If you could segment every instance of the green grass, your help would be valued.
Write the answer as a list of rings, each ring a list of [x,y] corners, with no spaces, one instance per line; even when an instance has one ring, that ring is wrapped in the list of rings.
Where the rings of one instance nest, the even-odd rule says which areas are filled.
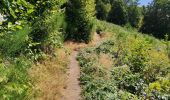
[[[1,47],[0,52],[4,53],[2,54],[8,56],[13,56],[13,57],[17,55],[22,52],[24,52],[24,51],[28,46],[29,37],[28,36],[31,31],[31,27],[25,26],[24,28],[15,32],[9,33],[1,37],[0,38],[0,49]]]
[[[26,60],[26,58],[22,57],[11,60],[2,60],[0,63],[0,95],[1,100],[14,100],[14,98],[17,98],[17,100],[30,99],[33,97],[32,87],[32,83],[29,78],[27,70],[31,67],[31,65],[30,61]]]
[[[80,79],[82,88],[82,95],[85,100],[133,100],[146,99],[166,100],[170,98],[170,64],[168,55],[166,42],[162,40],[159,40],[151,36],[145,35],[136,31],[118,26],[116,25],[96,20],[96,29],[99,29],[103,31],[102,33],[110,34],[110,38],[106,41],[103,42],[95,47],[91,48],[87,48],[83,50],[79,53],[78,60],[80,64],[81,68],[81,75]],[[106,65],[102,64],[101,58],[103,55],[107,55],[111,56],[111,60],[112,64],[106,67]],[[110,59],[106,59],[106,61]]]
[[[9,33],[1,37],[0,38],[0,89],[0,96],[1,100],[13,100],[17,98],[17,100],[30,99],[32,98],[34,93],[30,93],[34,91],[32,91],[32,83],[28,75],[27,69],[28,70],[31,66],[32,64],[30,60],[25,56],[24,55],[24,51],[29,48],[28,47],[29,40],[28,36],[31,31],[31,28],[27,26],[26,27],[22,29],[15,32]]]

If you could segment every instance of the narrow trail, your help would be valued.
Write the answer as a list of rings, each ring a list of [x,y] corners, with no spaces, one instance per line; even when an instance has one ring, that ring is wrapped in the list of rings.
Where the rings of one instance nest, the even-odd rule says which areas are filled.
[[[67,85],[64,93],[63,96],[62,100],[79,100],[81,99],[80,92],[81,94],[81,89],[79,84],[80,70],[78,62],[76,59],[78,52],[79,51],[73,51],[70,57],[70,61],[68,74],[69,74],[68,76]]]
[[[68,70],[67,74],[68,72],[67,80],[67,84],[63,93],[62,99],[60,100],[81,100],[81,88],[79,83],[81,82],[79,81],[80,75],[80,68],[77,60],[76,60],[78,52],[77,50],[79,50],[79,49],[91,46],[94,46],[101,42],[102,39],[101,38],[98,34],[95,33],[94,36],[94,38],[91,44],[88,45],[83,43],[82,44],[80,43],[76,44],[75,42],[75,44],[73,43],[71,47],[73,51],[70,56],[69,61],[70,59],[70,63],[68,65],[69,70]],[[66,43],[67,45],[70,43]]]

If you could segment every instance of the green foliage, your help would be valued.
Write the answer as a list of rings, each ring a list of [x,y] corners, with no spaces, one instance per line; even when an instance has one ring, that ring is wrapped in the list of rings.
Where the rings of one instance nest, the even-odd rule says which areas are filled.
[[[111,50],[113,49],[114,43],[115,42],[109,40],[104,42],[96,48],[96,52],[99,54],[102,53],[106,53],[113,52]]]
[[[102,31],[109,32],[113,32],[109,34],[111,35],[111,39],[103,42],[95,47],[82,50],[79,54],[78,58],[81,68],[81,77],[80,79],[83,90],[82,94],[85,100],[91,99],[96,100],[100,99],[103,100],[110,100],[109,96],[114,100],[137,100],[146,99],[165,100],[169,98],[169,85],[170,79],[169,81],[170,66],[169,59],[167,53],[167,47],[164,41],[160,41],[152,37],[146,35],[142,35],[134,31],[129,31],[121,27],[104,22],[100,21],[97,21],[97,27],[100,26]],[[101,54],[107,54],[111,55],[113,64],[112,64],[111,68],[107,69],[101,63],[99,59]],[[110,90],[104,89],[102,88],[107,88],[108,86]],[[108,58],[104,60],[109,60]],[[110,94],[109,95],[104,94]]]
[[[43,58],[45,53],[53,55],[55,48],[61,48],[65,38],[88,42],[92,39],[92,29],[94,28],[95,0],[16,0],[1,0],[0,3],[1,4],[0,13],[4,16],[5,20],[0,23],[0,89],[0,98],[4,100],[11,100],[18,99],[16,100],[31,99],[34,95],[32,85],[27,71],[31,66],[31,61],[38,61]],[[169,99],[168,97],[170,92],[170,76],[169,49],[168,36],[165,42],[160,41],[146,35],[142,35],[132,30],[123,29],[119,26],[96,20],[96,26],[98,31],[111,32],[111,40],[105,41],[96,47],[87,49],[81,51],[78,58],[81,68],[81,75],[80,79],[83,90],[82,93],[84,99],[91,100],[108,100],[112,99],[119,100],[156,99],[160,100]],[[124,0],[96,0],[97,17],[100,19],[105,20],[121,25],[125,25],[129,22],[128,24],[138,28],[141,20],[141,8],[136,6],[138,1]],[[143,27],[141,28],[143,32],[150,32],[154,35],[163,37],[165,33],[169,33],[169,1],[163,0],[155,0],[146,10]],[[105,66],[100,63],[100,54],[109,54],[113,63],[108,70]]]
[[[170,1],[168,0],[153,0],[153,2],[148,6],[146,10],[146,14],[144,16],[144,23],[141,28],[140,31],[144,32],[145,33],[151,34],[156,37],[159,38],[164,38],[165,35],[170,33],[170,14],[169,16],[170,12]]]
[[[33,42],[38,43],[40,44],[35,46],[33,48],[39,49],[45,52],[46,53],[52,54],[54,52],[54,48],[59,48],[61,47],[63,42],[65,38],[66,23],[65,20],[65,9],[60,9],[61,5],[62,4],[58,4],[57,7],[54,8],[50,11],[44,12],[44,16],[42,16],[38,19],[37,20],[33,25],[34,28],[31,34],[30,35],[32,38]]]
[[[2,0],[0,3],[2,4],[1,13],[6,16],[5,19],[7,20],[2,23],[2,27],[0,28],[1,32],[0,34],[2,34],[3,35],[12,31],[17,31],[18,29],[22,29],[23,26],[29,24],[33,28],[31,33],[33,42],[40,42],[40,43],[45,40],[46,35],[48,37],[50,33],[49,31],[49,27],[51,27],[44,24],[52,25],[50,26],[55,25],[55,27],[52,27],[59,31],[60,30],[62,30],[58,28],[62,26],[58,24],[62,23],[60,21],[61,18],[56,18],[58,17],[61,15],[62,19],[63,17],[64,16],[60,13],[64,13],[64,9],[62,12],[60,8],[66,1],[67,0],[42,0],[36,1],[30,0],[32,1],[20,0],[16,0],[18,1],[12,0]],[[51,23],[45,19],[50,19],[50,17],[51,16],[53,11],[55,11],[57,17],[54,19],[51,18],[51,21],[53,21],[53,23]],[[56,37],[60,37],[60,35],[57,35],[55,34]],[[55,16],[54,13],[53,13],[53,17]],[[49,16],[47,15],[51,15]]]
[[[82,93],[84,99],[87,100],[97,100],[101,99],[102,100],[111,99],[115,99],[119,97],[116,93],[117,93],[117,91],[115,87],[113,82],[109,81],[111,82],[106,81],[103,77],[105,76],[107,72],[99,65],[98,66],[97,59],[99,57],[95,56],[91,56],[91,54],[89,55],[88,53],[92,53],[93,55],[95,50],[92,47],[92,49],[88,49],[84,51],[82,51],[79,55],[78,59],[80,63],[82,72],[81,71],[81,75],[80,79],[83,90]]]
[[[1,63],[0,66],[0,89],[1,87],[0,94],[0,98],[3,100],[12,100],[17,98],[19,100],[23,100],[24,98],[27,99],[31,99],[32,97],[31,95],[34,93],[31,93],[32,86],[30,81],[29,81],[30,79],[28,77],[27,69],[30,68],[30,64],[29,61],[28,61],[24,58],[18,58],[13,61],[11,62],[5,62],[10,64],[8,64],[8,65],[4,63]]]
[[[128,21],[128,16],[127,9],[123,1],[124,0],[116,0],[114,1],[113,2],[112,7],[110,13],[109,14],[108,21],[111,22],[112,22],[119,25],[125,25]]]
[[[26,27],[22,29],[15,32],[10,33],[6,35],[0,37],[0,49],[1,47],[0,51],[5,55],[11,56],[15,56],[17,55],[22,51],[27,48],[27,44],[29,39],[28,35],[31,31],[31,28],[27,26],[24,26]]]
[[[128,64],[130,68],[131,71],[135,73],[137,73],[142,72],[146,65],[147,59],[148,61],[147,57],[149,48],[146,47],[148,47],[146,43],[142,42],[138,44],[135,45],[137,46],[132,48],[134,48],[131,55],[128,57],[129,64]]]
[[[1,12],[3,12],[3,14],[7,15],[8,19],[6,20],[9,20],[13,22],[15,22],[17,20],[23,20],[28,19],[34,17],[32,16],[31,16],[34,11],[35,11],[34,8],[35,8],[34,5],[33,5],[30,3],[24,0],[16,0],[18,1],[10,0],[4,0],[0,1],[0,2],[2,5]]]
[[[67,11],[67,18],[66,18],[68,23],[67,30],[67,34],[68,34],[67,38],[70,39],[70,38],[73,39],[80,41],[84,41],[87,42],[91,41],[92,37],[92,34],[91,34],[93,26],[93,22],[95,13],[95,1],[93,0],[71,0],[68,2]]]
[[[140,28],[140,23],[142,16],[141,12],[141,8],[136,5],[134,6],[133,7],[132,5],[128,7],[128,18],[129,16],[128,20],[131,25],[132,26],[138,28]]]
[[[0,58],[0,98],[3,100],[29,100],[35,98],[34,92],[37,89],[33,89],[33,84],[28,74],[28,70],[31,66],[31,62],[35,62],[40,60],[45,57],[45,53],[52,54],[54,53],[54,49],[61,47],[64,40],[65,26],[65,11],[64,7],[62,7],[66,0],[1,0],[0,3],[1,7],[0,8],[0,14],[2,14],[4,18],[3,22],[0,22],[0,57],[2,56],[3,59]]]
[[[96,13],[97,11],[96,15],[99,20],[104,20],[120,25],[124,25],[128,24],[135,28],[140,28],[142,23],[143,13],[142,15],[143,10],[141,6],[140,8],[138,2],[140,1],[138,0],[96,0]]]
[[[53,14],[50,14],[45,21],[45,25],[47,25],[47,31],[49,34],[46,41],[50,42],[48,44],[50,45],[51,44],[55,46],[52,48],[56,48],[57,47],[58,48],[62,46],[62,42],[64,41],[65,25],[65,21],[64,19],[65,17],[64,12],[59,12],[61,13],[57,12],[53,12]]]
[[[96,0],[96,17],[101,20],[107,20],[109,13],[111,9],[111,5],[108,1],[107,3],[107,0]]]

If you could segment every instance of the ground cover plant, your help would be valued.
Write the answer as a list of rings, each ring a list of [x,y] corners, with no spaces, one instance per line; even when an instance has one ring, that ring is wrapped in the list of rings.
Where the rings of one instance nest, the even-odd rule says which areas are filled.
[[[146,100],[170,100],[170,44],[169,40],[170,24],[170,2],[167,0],[155,0],[146,6],[139,6],[139,0],[0,0],[0,100],[35,100],[39,99],[46,100],[58,100],[65,99],[63,94],[69,96],[73,96],[79,98],[80,86],[78,83],[81,82],[82,92],[83,99],[90,100],[139,100],[137,99]],[[79,62],[81,69],[81,77],[79,74],[79,66],[76,60],[77,53],[79,53],[77,59]],[[137,31],[143,32],[154,36],[145,35]],[[69,76],[73,76],[68,83],[65,82],[69,80]],[[69,70],[72,70],[71,74],[67,74]],[[80,76],[80,81],[76,78]],[[152,36],[159,38],[158,40]],[[73,84],[76,83],[76,86],[71,85]],[[77,90],[73,88],[77,86]],[[73,87],[71,90],[69,86]],[[67,94],[68,91],[72,92]]]
[[[146,99],[153,100],[168,100],[170,97],[170,75],[170,64],[167,49],[166,41],[160,41],[150,36],[140,34],[134,31],[129,31],[121,27],[107,23],[99,21],[98,24],[100,28],[103,28],[103,31],[108,32],[108,29],[111,33],[113,37],[109,40],[105,41],[95,47],[85,49],[80,52],[78,58],[81,68],[81,75],[80,79],[82,88],[83,88],[82,92],[82,96],[83,96],[85,100],[132,100]],[[105,28],[106,24],[113,28]],[[105,64],[102,62],[108,62],[109,59],[110,63]],[[102,57],[105,56],[105,59]]]

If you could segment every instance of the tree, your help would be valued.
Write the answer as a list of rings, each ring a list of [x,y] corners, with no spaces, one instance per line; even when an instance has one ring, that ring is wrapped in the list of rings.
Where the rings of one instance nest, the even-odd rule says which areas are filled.
[[[142,17],[142,10],[139,6],[138,8],[138,1],[140,0],[130,0],[127,2],[128,14],[128,20],[131,26],[134,27],[138,28],[139,26],[140,21]]]
[[[112,7],[110,13],[109,14],[108,21],[111,22],[112,22],[119,25],[125,25],[128,21],[128,16],[127,9],[124,2],[122,1],[124,0],[114,0],[112,3]]]
[[[109,2],[106,0],[96,0],[96,17],[101,20],[107,20],[108,16],[109,13],[111,9],[111,5],[110,2]]]
[[[168,0],[154,0],[147,8],[146,15],[145,13],[144,19],[144,23],[141,28],[140,31],[144,32],[145,33],[149,33],[155,36],[156,37],[161,38],[165,38],[163,37],[167,34],[170,34],[170,1]]]
[[[92,34],[91,33],[93,25],[93,21],[95,13],[95,1],[93,0],[71,0],[68,2],[67,11],[67,23],[68,21],[67,31],[68,35],[67,38],[75,39],[75,40],[88,42],[91,40],[91,36]]]

